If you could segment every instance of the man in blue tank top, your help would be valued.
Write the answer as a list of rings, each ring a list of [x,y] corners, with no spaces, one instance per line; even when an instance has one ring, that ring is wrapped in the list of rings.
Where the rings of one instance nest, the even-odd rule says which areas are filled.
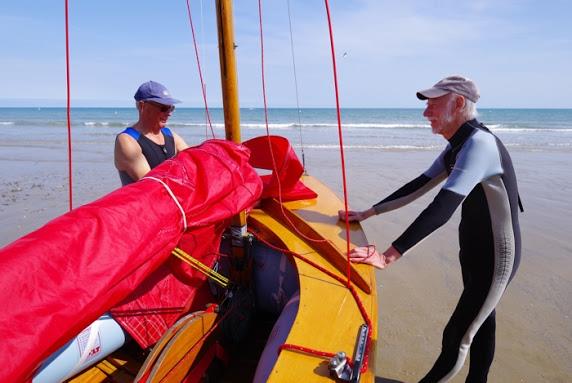
[[[141,178],[152,169],[188,146],[181,137],[170,131],[166,124],[175,107],[180,101],[171,97],[170,93],[163,85],[153,81],[149,81],[140,86],[134,96],[139,114],[138,122],[117,135],[115,143],[115,165],[118,170],[123,185],[134,182]],[[34,383],[63,381],[101,360],[124,344],[126,340],[126,333],[119,324],[110,315],[106,313],[47,359],[38,370],[33,379]],[[97,347],[97,358],[86,354]],[[79,344],[87,344],[84,350],[80,349]]]
[[[181,137],[166,127],[167,122],[179,100],[172,98],[170,93],[164,85],[150,80],[140,86],[134,96],[139,117],[137,122],[116,136],[114,156],[116,169],[118,169],[122,184],[125,185],[137,181],[155,167],[167,159],[175,156],[178,152],[187,148],[188,146]]]
[[[428,102],[423,115],[429,120],[433,133],[442,135],[449,143],[426,171],[369,209],[362,211],[348,211],[349,221],[360,221],[372,216],[402,207],[422,195],[441,182],[445,182],[436,197],[406,230],[382,255],[367,248],[357,248],[350,255],[354,262],[369,263],[383,270],[451,218],[456,209],[463,205],[459,230],[459,254],[464,290],[443,333],[441,353],[434,365],[421,382],[447,382],[460,371],[470,349],[470,365],[466,382],[486,382],[489,369],[493,359],[495,346],[495,308],[519,265],[521,248],[518,209],[520,205],[515,174],[509,154],[501,141],[476,119],[476,103],[480,95],[473,81],[461,76],[450,76],[440,81],[431,88],[417,92],[417,97]],[[345,220],[345,211],[339,211],[340,219]]]

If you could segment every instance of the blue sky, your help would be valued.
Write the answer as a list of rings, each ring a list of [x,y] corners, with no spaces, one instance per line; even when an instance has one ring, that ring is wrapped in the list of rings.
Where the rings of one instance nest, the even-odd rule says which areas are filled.
[[[480,0],[474,1],[438,0],[330,0],[337,54],[342,107],[422,107],[415,97],[416,90],[428,87],[447,74],[461,73],[473,78],[481,89],[480,107],[533,107],[572,108],[572,25],[572,2],[568,0]],[[164,83],[188,107],[202,107],[202,100],[185,0],[158,1],[110,0],[87,1],[70,0],[72,106],[131,106],[134,92],[139,84],[150,79]],[[20,0],[0,2],[0,78],[3,91],[0,95],[0,106],[52,106],[65,104],[64,0]],[[331,107],[335,105],[325,10],[323,0],[290,0],[295,54],[301,107]],[[265,0],[263,4],[266,79],[269,107],[296,106],[288,23],[287,0]],[[257,0],[237,0],[234,7],[241,107],[262,106]],[[221,106],[213,0],[190,0],[211,107]]]

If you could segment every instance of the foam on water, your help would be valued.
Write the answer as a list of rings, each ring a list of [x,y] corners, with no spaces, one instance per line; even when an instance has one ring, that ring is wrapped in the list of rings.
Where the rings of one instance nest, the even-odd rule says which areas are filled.
[[[432,150],[445,146],[443,138],[432,134],[428,122],[422,117],[422,109],[342,109],[342,132],[345,145],[351,150]],[[525,150],[561,150],[568,151],[572,149],[572,109],[479,109],[480,120],[509,147]],[[316,150],[330,150],[338,147],[338,128],[335,109],[285,109],[270,109],[268,127],[270,134],[283,135],[298,145],[301,140],[306,147]],[[43,140],[64,140],[67,123],[65,108],[0,108],[0,121],[5,139],[13,144],[32,138]],[[90,142],[97,136],[107,145],[113,136],[137,120],[136,108],[73,108],[71,115],[74,140]],[[168,125],[193,145],[211,136],[204,131],[209,130],[204,110],[192,108],[178,108],[172,115]],[[258,108],[241,109],[242,136],[244,140],[260,135],[265,134],[266,126],[263,110]],[[223,114],[221,108],[211,108],[212,127],[217,138],[224,138]]]

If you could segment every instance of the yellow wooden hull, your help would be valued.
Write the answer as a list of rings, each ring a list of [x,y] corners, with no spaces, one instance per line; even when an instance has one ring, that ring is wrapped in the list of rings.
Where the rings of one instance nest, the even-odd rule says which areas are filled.
[[[293,258],[299,275],[300,302],[294,323],[289,333],[286,343],[332,353],[343,351],[349,356],[353,356],[358,330],[364,320],[357,304],[349,289],[342,283],[300,259]],[[317,199],[284,203],[285,208],[292,212],[339,251],[339,256],[344,257],[346,246],[345,224],[338,222],[337,211],[343,209],[343,205],[333,192],[314,178],[305,175],[303,182],[319,194]],[[250,212],[249,222],[263,237],[274,245],[302,255],[329,271],[345,279],[346,273],[330,259],[313,248],[312,241],[305,240],[289,222],[272,216],[266,213],[263,206]],[[282,350],[269,377],[268,382],[330,382],[334,380],[329,375],[327,359],[291,350]],[[358,273],[361,280],[365,281],[366,288],[354,287],[372,323],[369,368],[361,377],[361,382],[375,382],[374,369],[378,316],[375,269],[366,265],[353,265],[353,274]],[[115,355],[75,378],[71,382],[103,382],[112,375],[113,381],[132,381],[137,373],[136,363]],[[359,224],[351,224],[351,247],[367,245],[367,239]],[[180,331],[191,331],[196,333],[197,340],[207,329],[198,332],[186,326]],[[172,352],[182,352],[174,347]]]
[[[351,357],[355,346],[358,329],[363,322],[359,309],[351,293],[345,286],[299,259],[295,259],[300,279],[300,304],[294,325],[287,339],[288,343],[330,352],[343,351]],[[345,224],[338,222],[337,212],[344,207],[334,193],[313,177],[304,177],[304,183],[319,194],[317,200],[286,203],[286,206],[293,210],[326,238],[331,241],[340,249],[346,249]],[[282,351],[268,382],[290,382],[294,381],[315,382],[331,381],[326,362],[317,358],[300,353],[289,351]],[[371,293],[367,294],[360,289],[356,289],[373,325],[371,352],[369,358],[369,369],[362,377],[361,382],[371,382],[375,380],[373,364],[377,338],[377,300],[375,272],[371,266],[357,265],[356,269],[371,287]],[[344,277],[333,265],[314,251],[311,247],[285,227],[260,211],[253,211],[252,216],[261,220],[281,238],[290,250],[304,255],[328,270]],[[367,245],[367,240],[359,225],[352,225],[351,237],[352,247]]]

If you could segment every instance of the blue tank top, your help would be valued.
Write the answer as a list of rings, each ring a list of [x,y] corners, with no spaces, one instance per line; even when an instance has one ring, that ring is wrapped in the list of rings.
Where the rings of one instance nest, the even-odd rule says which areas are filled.
[[[142,149],[142,152],[152,170],[167,159],[174,157],[176,153],[174,139],[173,135],[169,128],[162,128],[161,132],[164,138],[165,144],[161,145],[157,144],[142,134],[132,127],[128,127],[119,134],[127,134],[134,138]],[[135,182],[125,171],[119,171],[119,175],[123,186]]]

